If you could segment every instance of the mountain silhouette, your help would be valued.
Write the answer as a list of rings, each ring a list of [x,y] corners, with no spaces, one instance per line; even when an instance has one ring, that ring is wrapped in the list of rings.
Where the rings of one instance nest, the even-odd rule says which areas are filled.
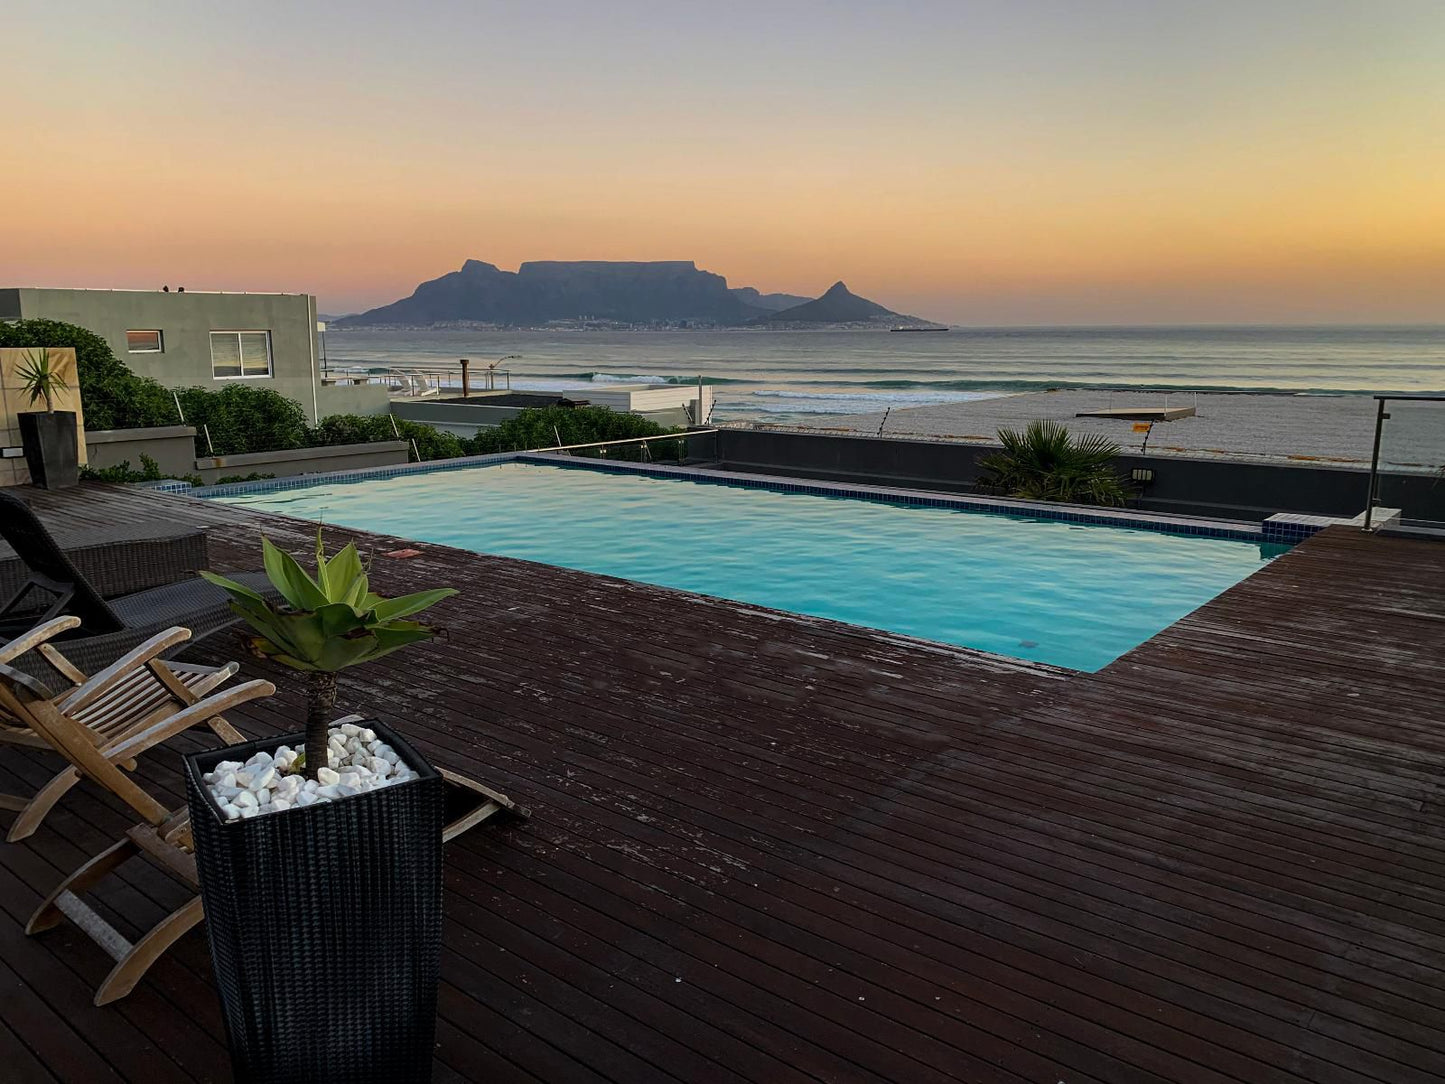
[[[754,324],[886,324],[928,323],[918,318],[896,313],[879,304],[851,293],[843,281],[838,281],[817,299],[756,318]]]
[[[330,326],[338,328],[385,325],[411,327],[475,323],[522,327],[594,321],[675,326],[762,326],[782,324],[925,324],[852,294],[841,281],[815,301],[789,294],[763,294],[751,287],[729,288],[725,277],[698,269],[693,261],[616,262],[612,261],[529,261],[512,273],[480,260],[467,259],[460,269],[420,284],[410,296],[362,313],[338,318]]]

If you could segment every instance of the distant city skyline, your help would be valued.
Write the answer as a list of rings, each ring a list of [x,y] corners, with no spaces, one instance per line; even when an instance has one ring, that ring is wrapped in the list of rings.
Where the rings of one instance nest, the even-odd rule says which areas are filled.
[[[12,0],[5,17],[10,55],[29,58],[7,84],[8,165],[0,176],[0,285],[314,292],[324,312],[354,312],[392,301],[474,257],[510,270],[528,259],[690,260],[738,285],[815,297],[837,280],[895,310],[962,324],[1442,323],[1445,313],[1445,4],[1436,0],[1342,0],[1013,2],[614,4],[375,3],[295,6],[265,1],[225,10],[199,5],[54,5]]]

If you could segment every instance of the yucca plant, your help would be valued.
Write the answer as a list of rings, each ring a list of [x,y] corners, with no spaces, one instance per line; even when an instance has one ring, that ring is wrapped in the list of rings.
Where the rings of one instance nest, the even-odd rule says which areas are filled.
[[[987,490],[1019,498],[1115,506],[1123,505],[1129,495],[1125,481],[1112,464],[1119,451],[1118,445],[1098,433],[1072,437],[1066,427],[1052,420],[1033,421],[1022,431],[1004,428],[997,433],[1004,450],[984,456],[979,462],[985,473],[979,478],[979,485]]]
[[[28,395],[31,404],[43,399],[47,413],[54,414],[54,396],[57,391],[67,390],[68,386],[53,363],[48,349],[42,347],[38,356],[27,352],[17,371],[22,390]]]
[[[230,607],[258,634],[250,641],[257,652],[308,675],[306,742],[303,766],[307,777],[313,779],[328,762],[328,730],[337,690],[337,673],[343,669],[376,659],[409,644],[429,639],[441,630],[406,619],[457,593],[453,588],[433,589],[387,600],[371,592],[367,573],[354,544],[348,544],[328,560],[318,528],[314,578],[296,560],[263,537],[264,569],[286,604],[274,604],[254,590],[218,574],[203,570],[202,576],[231,595]]]

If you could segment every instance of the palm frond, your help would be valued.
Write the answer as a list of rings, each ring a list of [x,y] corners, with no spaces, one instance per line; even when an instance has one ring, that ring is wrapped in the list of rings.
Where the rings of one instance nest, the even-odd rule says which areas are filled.
[[[1123,505],[1129,494],[1125,483],[1112,464],[1119,451],[1118,445],[1101,434],[1085,434],[1075,439],[1057,420],[1039,420],[1030,423],[1024,430],[1000,429],[997,436],[1003,450],[983,456],[979,462],[982,473],[977,483],[985,490],[1022,498],[1108,505]]]

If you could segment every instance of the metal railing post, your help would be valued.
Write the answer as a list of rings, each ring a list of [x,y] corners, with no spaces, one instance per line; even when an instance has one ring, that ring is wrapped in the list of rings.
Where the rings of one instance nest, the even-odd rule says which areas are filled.
[[[1377,396],[1377,415],[1374,436],[1371,466],[1368,484],[1367,501],[1362,530],[1368,533],[1371,529],[1373,512],[1377,499],[1376,492],[1378,481],[1379,458],[1383,424],[1389,417],[1385,410],[1387,399],[1382,396]]]

